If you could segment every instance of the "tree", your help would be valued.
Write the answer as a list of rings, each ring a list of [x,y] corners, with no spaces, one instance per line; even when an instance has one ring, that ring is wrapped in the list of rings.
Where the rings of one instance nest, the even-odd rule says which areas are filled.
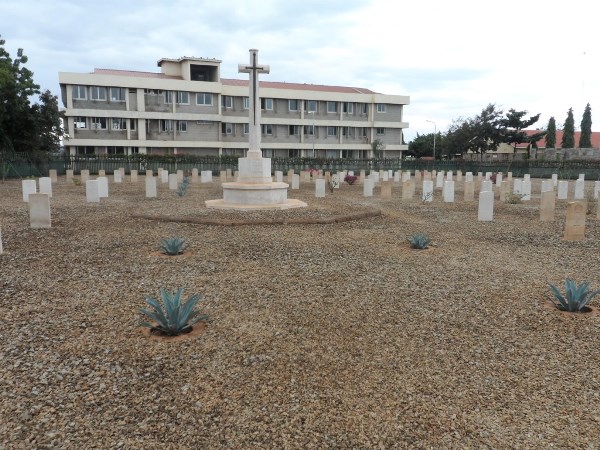
[[[581,123],[581,131],[579,144],[579,148],[592,148],[591,137],[592,129],[591,107],[589,103],[585,107]]]
[[[18,49],[17,56],[13,61],[4,47],[5,41],[0,38],[0,156],[12,154],[16,152],[29,154],[31,158],[39,158],[41,154],[55,151],[59,145],[59,141],[62,131],[57,97],[46,91],[39,96],[39,102],[32,105],[29,98],[40,93],[39,86],[33,82],[33,73],[24,66],[28,60],[22,49]]]
[[[382,140],[378,139],[375,139],[372,143],[372,147],[373,157],[378,158],[382,156],[385,149],[385,145]]]
[[[535,124],[539,119],[540,114],[535,115],[525,119],[527,111],[517,111],[511,108],[500,122],[503,135],[503,142],[513,146],[514,153],[516,153],[516,145],[520,143],[527,143],[534,144],[547,133],[544,131],[538,132],[530,135],[524,132],[523,130]],[[530,147],[528,145],[527,150],[527,155],[529,156]]]
[[[453,157],[458,155],[462,155],[469,150],[473,136],[472,131],[469,125],[469,121],[462,118],[459,118],[454,120],[452,124],[449,127],[444,139],[444,146],[447,153]]]
[[[468,148],[472,152],[481,154],[481,156],[488,151],[495,151],[503,140],[503,135],[501,127],[503,111],[498,109],[495,104],[490,104],[477,116],[468,120],[467,130],[469,130],[471,137]]]
[[[547,127],[546,132],[546,148],[555,148],[556,144],[556,124],[555,119],[554,117],[550,117]]]
[[[567,118],[564,124],[563,130],[563,134],[561,144],[561,148],[565,149],[568,148],[575,148],[574,135],[574,124],[573,111],[571,107],[568,112]]]

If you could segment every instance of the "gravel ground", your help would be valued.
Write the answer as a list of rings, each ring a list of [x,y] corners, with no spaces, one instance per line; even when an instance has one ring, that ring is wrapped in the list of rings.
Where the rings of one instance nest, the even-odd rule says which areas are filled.
[[[0,182],[0,216],[4,253],[0,257],[0,449],[162,448],[167,449],[232,448],[600,448],[600,315],[565,315],[546,307],[547,283],[560,283],[569,276],[599,288],[600,221],[589,215],[584,242],[563,242],[565,203],[559,201],[556,223],[539,222],[539,195],[525,205],[497,204],[494,223],[477,223],[476,203],[462,203],[462,186],[458,183],[456,204],[443,204],[438,191],[433,204],[401,200],[399,187],[395,185],[392,200],[362,197],[362,186],[345,186],[323,200],[314,198],[314,185],[306,184],[288,196],[308,202],[309,208],[276,212],[239,212],[206,210],[204,200],[223,197],[219,184],[191,185],[187,197],[179,198],[161,184],[158,199],[145,199],[143,178],[135,184],[110,185],[110,197],[99,204],[86,204],[83,188],[60,179],[54,186],[51,230],[30,230],[27,206],[22,202],[20,181]],[[203,334],[178,342],[155,341],[144,337],[137,326],[144,296],[158,296],[160,287],[203,293],[202,309],[211,319]],[[345,223],[321,225],[254,225],[230,227],[133,219],[132,213],[234,219],[281,217],[325,217],[379,207],[384,215]],[[188,254],[172,258],[156,255],[159,240],[171,235],[183,236],[191,243]],[[432,237],[435,247],[425,252],[409,249],[405,239],[420,231]],[[540,180],[534,180],[533,191],[539,193]]]

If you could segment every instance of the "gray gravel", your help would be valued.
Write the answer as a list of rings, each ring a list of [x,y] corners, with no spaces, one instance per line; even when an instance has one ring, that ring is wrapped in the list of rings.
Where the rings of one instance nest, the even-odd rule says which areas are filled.
[[[54,187],[51,230],[29,230],[27,205],[22,202],[20,181],[0,182],[0,221],[5,252],[0,259],[0,449],[165,448],[600,448],[600,315],[566,316],[544,306],[548,282],[561,283],[566,276],[589,281],[599,289],[600,222],[589,216],[584,242],[563,242],[565,204],[559,202],[556,223],[539,223],[539,195],[526,205],[497,205],[494,223],[477,223],[476,203],[443,204],[438,191],[433,204],[401,200],[398,185],[391,200],[362,197],[362,186],[344,186],[324,199],[314,199],[314,184],[288,194],[308,203],[310,208],[277,212],[238,212],[206,210],[203,201],[223,196],[218,183],[190,186],[188,196],[180,198],[161,184],[158,199],[144,199],[143,176],[137,184],[110,185],[110,197],[99,204],[85,204],[84,187],[67,183],[63,177]],[[148,340],[137,328],[144,295],[157,296],[160,287],[179,288],[205,294],[202,309],[211,317],[204,333],[191,339],[170,343]],[[370,209],[381,208],[383,216],[339,224],[222,227],[182,223],[165,223],[131,218],[132,213],[221,218],[324,217]],[[159,240],[170,235],[182,236],[190,242],[189,253],[169,259],[156,254]],[[434,239],[432,251],[409,250],[406,238],[420,231]],[[533,192],[539,192],[539,180],[534,180]],[[456,198],[463,199],[459,183]]]

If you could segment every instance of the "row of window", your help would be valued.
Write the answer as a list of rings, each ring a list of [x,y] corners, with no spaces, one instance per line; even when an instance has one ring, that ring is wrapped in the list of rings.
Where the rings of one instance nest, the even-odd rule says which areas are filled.
[[[131,130],[136,130],[136,126],[137,120],[135,119],[116,118],[96,117],[74,117],[73,120],[75,129],[83,129],[106,130],[109,126],[113,130],[127,130],[128,128]]]
[[[368,128],[363,128],[327,126],[325,127],[327,137],[335,137],[340,134],[345,137],[354,138],[364,138],[368,137]],[[234,124],[232,123],[221,123],[221,133],[228,135],[233,134]],[[301,126],[297,125],[288,125],[288,136],[299,136],[301,133]],[[317,134],[318,127],[312,125],[304,127],[304,134],[308,136],[316,136]],[[264,135],[273,135],[273,124],[261,124],[261,133]],[[385,135],[385,128],[377,128],[375,133],[379,136]],[[245,123],[243,125],[243,134],[249,134],[249,124]]]
[[[106,101],[108,97],[112,102],[125,102],[126,88],[115,87],[89,86],[89,99],[97,101]],[[171,104],[174,99],[177,104],[190,105],[190,93],[185,91],[170,91],[166,90],[144,89],[145,95],[160,95],[164,97],[164,103]],[[348,114],[354,113],[354,103],[350,102],[346,102],[326,101],[326,113],[337,113],[341,111]],[[195,98],[196,105],[213,106],[213,96],[217,94],[207,93],[196,93]],[[88,100],[88,86],[73,85],[73,99],[78,100]],[[310,113],[318,113],[318,100],[304,100],[304,110]],[[302,100],[292,99],[288,99],[288,111],[293,112],[299,111],[302,104]],[[274,110],[274,98],[261,98],[261,110]],[[226,109],[233,109],[233,96],[221,95],[221,106]],[[365,103],[358,103],[358,111],[362,114],[368,114],[368,109],[369,105]],[[380,103],[375,105],[378,113],[386,113],[386,105]],[[243,97],[243,109],[249,109],[249,97]]]

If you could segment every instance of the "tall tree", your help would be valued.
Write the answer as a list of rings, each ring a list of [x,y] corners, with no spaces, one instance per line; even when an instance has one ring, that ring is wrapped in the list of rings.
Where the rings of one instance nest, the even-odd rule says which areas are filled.
[[[4,47],[5,41],[0,38],[0,155],[5,155],[17,152],[33,154],[57,150],[62,130],[60,123],[60,115],[57,98],[47,91],[40,95],[39,103],[31,104],[30,99],[33,95],[40,94],[39,86],[33,81],[33,73],[24,66],[28,60],[22,49],[18,49],[17,56],[14,61]]]
[[[592,128],[591,107],[589,103],[585,107],[581,123],[581,131],[579,144],[579,148],[592,148],[591,138]]]
[[[525,119],[527,111],[517,111],[514,109],[510,109],[500,121],[500,125],[503,135],[503,142],[513,146],[513,150],[516,154],[516,146],[520,143],[527,143],[534,144],[547,133],[543,131],[537,133],[529,134],[523,131],[525,129],[535,124],[539,119],[540,114],[535,115]],[[528,145],[527,150],[528,157],[530,148]]]
[[[472,119],[468,119],[468,129],[470,130],[471,138],[468,142],[468,149],[476,153],[480,153],[482,157],[485,152],[496,150],[503,139],[502,135],[501,124],[503,111],[499,109],[494,104],[490,104],[484,108],[480,114]]]
[[[574,135],[574,122],[573,111],[571,107],[568,112],[567,118],[565,121],[563,129],[563,134],[561,142],[561,148],[565,149],[570,148],[575,148]]]
[[[473,134],[469,124],[469,120],[458,118],[452,122],[444,138],[444,144],[447,151],[454,155],[462,155],[466,152],[468,152],[471,146],[471,141],[473,137]]]
[[[554,117],[550,117],[547,127],[545,141],[546,139],[546,148],[555,148],[556,146],[556,122]]]

